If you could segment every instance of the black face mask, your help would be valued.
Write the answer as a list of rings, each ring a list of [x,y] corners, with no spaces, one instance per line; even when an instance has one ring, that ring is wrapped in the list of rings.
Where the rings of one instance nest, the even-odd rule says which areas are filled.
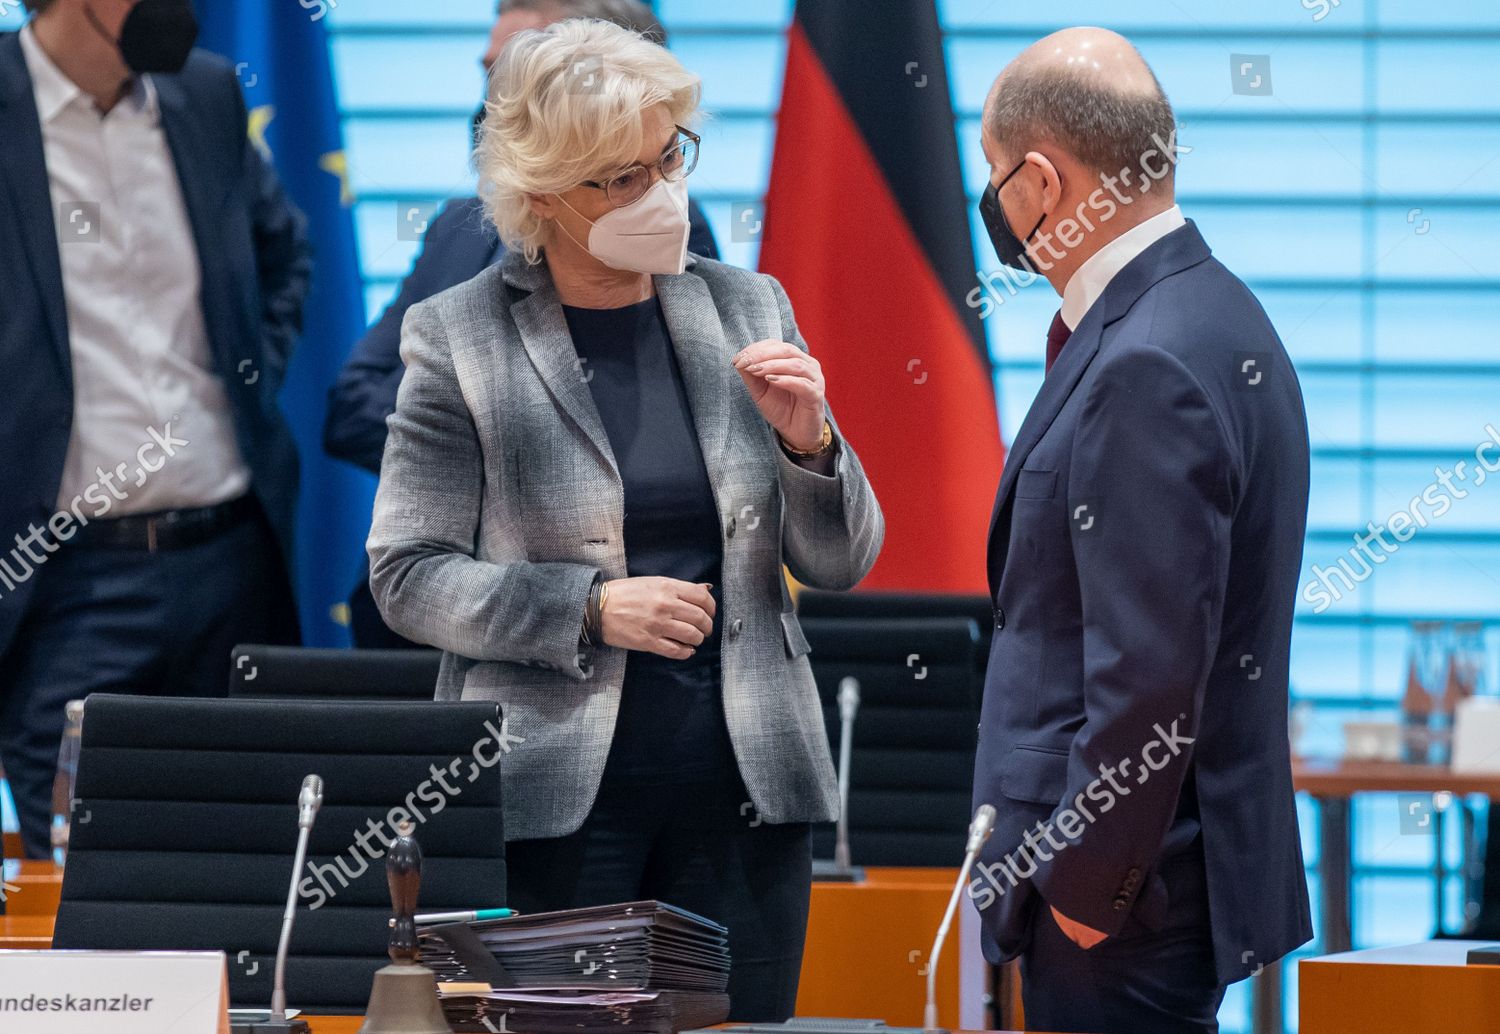
[[[140,0],[129,11],[122,25],[118,40],[112,39],[94,14],[91,7],[85,7],[85,12],[96,31],[117,45],[127,67],[136,74],[180,72],[189,57],[197,38],[199,28],[189,0]]]
[[[1005,215],[999,199],[999,191],[1025,164],[1024,159],[1004,177],[999,185],[990,184],[983,193],[979,205],[980,215],[998,257],[1003,264],[1016,270],[1037,274],[1025,246],[1037,232],[1046,217],[1045,212],[1024,239],[1017,236],[1011,228]]]

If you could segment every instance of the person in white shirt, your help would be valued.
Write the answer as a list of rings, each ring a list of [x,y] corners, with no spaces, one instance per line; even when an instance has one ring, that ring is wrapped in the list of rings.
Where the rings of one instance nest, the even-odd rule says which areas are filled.
[[[0,335],[0,363],[8,372],[8,404],[0,413],[7,483],[0,505],[0,751],[30,856],[47,853],[51,785],[66,702],[95,691],[224,694],[229,650],[236,641],[295,642],[297,625],[287,572],[296,485],[295,449],[275,399],[296,338],[311,265],[302,221],[248,135],[244,104],[231,66],[193,47],[197,27],[187,0],[27,0],[34,16],[20,32],[0,36],[0,264],[13,273]]]
[[[1099,1034],[1210,1034],[1226,989],[1310,939],[1309,907],[1293,796],[1287,727],[1289,650],[1307,511],[1309,451],[1306,417],[1295,371],[1266,314],[1246,286],[1213,257],[1201,233],[1175,206],[1176,127],[1171,105],[1142,56],[1121,36],[1098,28],[1056,32],[1028,48],[998,76],[983,110],[981,145],[992,172],[980,213],[1002,264],[1043,276],[1062,299],[1048,336],[1046,377],[1009,450],[997,494],[986,559],[995,620],[979,733],[973,802],[995,807],[995,826],[968,888],[980,913],[983,948],[992,963],[1019,957],[1026,1019],[1031,1029]]]

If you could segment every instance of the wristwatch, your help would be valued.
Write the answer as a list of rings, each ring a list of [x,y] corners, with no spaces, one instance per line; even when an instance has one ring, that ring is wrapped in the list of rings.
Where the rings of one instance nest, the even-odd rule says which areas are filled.
[[[782,449],[791,456],[798,459],[814,459],[823,457],[833,450],[833,435],[830,422],[825,418],[823,424],[821,442],[816,449],[808,451],[795,448],[778,435]]]

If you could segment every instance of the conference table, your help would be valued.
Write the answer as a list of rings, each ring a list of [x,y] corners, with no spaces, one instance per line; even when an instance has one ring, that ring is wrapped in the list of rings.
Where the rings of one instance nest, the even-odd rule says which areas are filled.
[[[55,922],[52,916],[6,915],[0,917],[0,950],[45,950],[50,948]]]
[[[1496,1030],[1500,1015],[1500,965],[1467,965],[1467,951],[1485,942],[1451,940],[1364,950],[1302,960],[1299,964],[1299,1029],[1302,1034],[1368,1034],[1375,1031],[1399,1031],[1403,1034],[1450,1034]]]
[[[49,861],[10,860],[6,862],[0,876],[6,886],[6,914],[0,917],[0,949],[21,950],[38,950],[50,947],[61,890],[62,870]]]
[[[360,1016],[305,1016],[314,1034],[357,1034],[364,1018]],[[1045,1032],[993,1031],[987,1032],[953,1030],[949,1034],[1045,1034]]]
[[[1298,759],[1293,764],[1294,788],[1311,796],[1319,802],[1319,855],[1316,866],[1321,886],[1320,926],[1325,950],[1332,953],[1348,952],[1352,945],[1351,879],[1352,798],[1362,793],[1399,793],[1477,795],[1500,798],[1500,774],[1456,773],[1446,766],[1414,764],[1396,761]]]
[[[803,1015],[849,1014],[850,972],[860,973],[859,987],[871,989],[867,1007],[854,1014],[880,1016],[893,1024],[920,1025],[920,990],[925,981],[926,954],[957,871],[949,869],[870,868],[862,884],[815,883],[799,1008]],[[1296,759],[1293,764],[1293,787],[1319,801],[1319,840],[1320,924],[1325,950],[1334,955],[1350,952],[1352,926],[1351,889],[1352,799],[1362,793],[1483,795],[1500,800],[1500,774],[1456,773],[1444,766],[1346,759]],[[49,945],[61,884],[61,870],[47,862],[7,862],[8,915],[0,917],[0,948],[44,948]],[[989,989],[978,974],[977,933],[971,928],[954,930],[939,976],[941,1021],[951,1029],[975,1025],[974,1005]],[[1258,1034],[1281,1034],[1281,966],[1263,970],[1252,982],[1253,1031]],[[326,1018],[321,1029],[340,1031],[337,1018]]]
[[[930,945],[957,879],[958,869],[870,867],[859,882],[815,882],[813,889],[798,1005],[799,1015],[874,1016],[894,1025],[921,1026]],[[6,863],[7,914],[0,917],[0,949],[39,950],[50,947],[62,882],[62,870],[49,861],[13,861]],[[951,933],[938,972],[939,1021],[951,1030],[987,1023],[984,1008],[986,972],[978,946],[977,918],[966,908]]]
[[[1351,870],[1352,866],[1352,799],[1362,793],[1476,794],[1500,800],[1500,774],[1456,773],[1446,766],[1418,764],[1397,761],[1299,758],[1293,761],[1293,788],[1314,798],[1319,804],[1319,848],[1316,866],[1320,884],[1319,920],[1323,949],[1331,954],[1348,953],[1352,946]],[[1283,1027],[1282,969],[1279,963],[1262,971],[1252,979],[1252,1031],[1256,1034],[1281,1034]],[[1307,1001],[1306,972],[1303,968],[1299,1001]]]
[[[50,861],[13,859],[5,862],[0,876],[6,887],[6,915],[55,916],[58,910],[62,883],[62,869]]]
[[[930,948],[957,879],[958,868],[868,867],[859,882],[815,881],[812,888],[808,929],[797,999],[798,1016],[876,1016],[895,1026],[922,1026]],[[988,973],[980,950],[976,913],[964,907],[949,934],[941,956],[936,979],[939,1024],[950,1029],[974,1029],[1004,1017],[986,1017],[984,1005]]]

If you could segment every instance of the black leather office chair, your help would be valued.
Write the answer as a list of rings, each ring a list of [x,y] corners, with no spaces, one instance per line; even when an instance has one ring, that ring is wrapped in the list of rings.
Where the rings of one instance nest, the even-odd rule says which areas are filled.
[[[983,673],[978,665],[979,631],[973,619],[963,616],[895,619],[803,616],[800,621],[812,649],[810,658],[822,701],[831,746],[837,759],[841,727],[837,699],[840,680],[849,675],[860,681],[861,703],[853,728],[849,822],[852,861],[857,865],[953,867],[960,862],[969,815]],[[814,857],[833,856],[832,827],[819,827],[814,834]]]
[[[987,661],[994,628],[994,604],[985,594],[949,594],[894,592],[844,592],[804,589],[797,596],[797,611],[802,618],[907,619],[952,617],[973,619],[979,631],[979,648],[976,658],[977,669],[982,672]]]
[[[248,698],[292,697],[358,700],[433,700],[441,653],[433,649],[359,650],[310,648],[241,644],[232,650],[229,680],[229,696]]]
[[[401,810],[411,813],[425,860],[420,899],[422,912],[502,907],[506,896],[498,706],[492,703],[347,703],[330,701],[149,698],[96,694],[87,699],[70,843],[54,940],[54,948],[216,950],[228,952],[231,999],[236,1006],[264,1007],[270,1002],[275,955],[297,838],[297,795],[306,774],[324,779],[324,798],[299,883],[299,908],[287,971],[288,1005],[311,1012],[362,1012],[375,970],[387,961],[389,902],[383,850]]]

